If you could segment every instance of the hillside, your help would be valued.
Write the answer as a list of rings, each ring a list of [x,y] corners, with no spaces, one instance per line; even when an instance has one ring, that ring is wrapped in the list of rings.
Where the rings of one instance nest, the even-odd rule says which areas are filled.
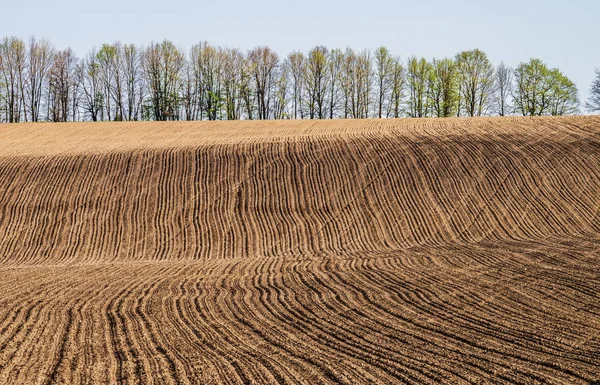
[[[0,124],[0,384],[52,384],[345,383],[560,383],[587,384],[600,378],[600,117],[458,119],[128,123]]]

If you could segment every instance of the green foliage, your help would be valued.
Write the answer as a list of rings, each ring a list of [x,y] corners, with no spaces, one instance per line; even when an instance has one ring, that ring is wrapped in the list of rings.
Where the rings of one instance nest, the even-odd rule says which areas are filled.
[[[385,116],[389,116],[391,109],[389,105],[393,94],[394,78],[393,79],[394,71],[394,59],[390,52],[386,47],[382,46],[375,50],[375,69],[378,95],[377,96],[377,102],[376,115],[379,119]],[[387,113],[383,113],[387,110]]]
[[[305,78],[306,82],[306,88],[308,95],[307,105],[310,119],[322,119],[326,117],[326,105],[325,100],[330,83],[327,73],[329,50],[323,46],[317,46],[310,51],[307,58],[307,62]]]
[[[515,81],[516,85],[514,99],[516,112],[520,113],[525,116],[560,115],[576,114],[579,110],[578,90],[574,83],[557,69],[549,69],[546,64],[539,59],[534,58],[527,63],[521,63],[515,70]]]
[[[550,114],[555,116],[562,115],[572,115],[579,112],[579,103],[578,90],[575,84],[557,69],[551,69],[549,75],[551,76],[553,85],[551,92],[552,92],[552,97],[550,105]]]
[[[108,44],[103,44],[101,48],[96,55],[98,60],[101,62],[109,62],[114,59],[117,55],[117,50],[116,46]]]
[[[431,64],[431,71],[429,75],[429,99],[433,114],[438,117],[447,117],[454,116],[458,107],[458,86],[457,67],[455,62],[451,59],[434,59]]]
[[[490,107],[492,94],[494,90],[494,68],[485,53],[478,49],[462,52],[456,55],[456,61],[461,102],[461,108],[467,116],[480,116],[486,113]]]
[[[207,112],[209,120],[217,120],[219,111],[223,108],[225,100],[224,98],[220,96],[220,93],[216,93],[208,90],[207,95]]]
[[[46,41],[38,42],[32,38],[28,44],[15,37],[2,37],[0,41],[0,122],[79,119],[102,120],[137,120],[141,118],[154,120],[279,119],[286,117],[320,119],[331,118],[435,117],[520,114],[527,115],[566,115],[579,113],[578,89],[559,69],[549,69],[540,59],[532,59],[513,70],[502,63],[495,69],[485,52],[475,49],[461,52],[451,58],[429,60],[415,57],[403,61],[383,46],[371,51],[340,50],[317,46],[305,54],[294,52],[280,63],[277,53],[267,47],[259,47],[246,53],[239,50],[213,46],[205,42],[192,46],[187,55],[168,39],[143,47],[120,43],[104,44],[81,59],[76,58],[70,49],[58,52]],[[600,112],[600,70],[596,70],[596,76],[586,106],[591,112]]]
[[[418,118],[429,116],[430,108],[430,101],[427,94],[428,92],[428,83],[431,78],[431,74],[433,70],[432,66],[425,58],[418,59],[415,57],[411,57],[408,62],[407,71],[407,83],[409,91],[408,108],[408,113],[409,117]]]

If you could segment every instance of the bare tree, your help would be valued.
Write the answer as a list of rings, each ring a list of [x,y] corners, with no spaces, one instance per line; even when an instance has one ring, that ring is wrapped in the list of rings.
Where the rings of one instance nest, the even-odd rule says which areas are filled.
[[[181,101],[182,119],[188,121],[195,120],[195,118],[199,109],[198,99],[199,91],[194,80],[193,67],[191,63],[186,61],[182,72],[181,85]]]
[[[241,93],[241,87],[242,75],[244,64],[244,55],[237,49],[226,49],[221,52],[222,70],[222,77],[223,93],[225,104],[225,109],[227,120],[237,120],[241,118],[242,105],[240,91]]]
[[[388,106],[390,102],[391,94],[394,83],[394,60],[388,49],[382,46],[375,51],[375,61],[377,89],[377,101],[376,112],[378,118],[382,118],[385,110],[389,110]]]
[[[600,112],[600,68],[595,70],[596,76],[592,84],[590,91],[590,95],[588,100],[586,104],[587,109],[591,112]]]
[[[193,68],[192,72],[195,85],[196,92],[198,92],[198,101],[200,108],[200,120],[206,118],[210,120],[215,120],[220,117],[221,110],[223,106],[223,101],[221,89],[222,61],[222,55],[220,51],[206,42],[203,42],[193,46],[190,52],[190,64]]]
[[[97,58],[103,86],[105,112],[109,120],[121,121],[131,115],[125,113],[125,103],[127,84],[127,76],[124,72],[130,69],[130,66],[136,62],[126,62],[125,53],[125,48],[121,42],[117,42],[111,45],[105,43],[97,54]],[[128,49],[128,59],[134,59],[131,56],[131,45]],[[128,73],[129,77],[132,74]]]
[[[284,64],[287,68],[286,72],[290,78],[290,80],[292,91],[292,115],[294,119],[298,119],[298,116],[303,119],[303,112],[302,105],[304,85],[305,67],[305,57],[303,53],[299,52],[292,52],[287,58]]]
[[[100,70],[97,55],[97,53],[94,49],[88,53],[87,57],[81,60],[77,67],[76,72],[82,95],[82,107],[86,115],[93,121],[97,121],[103,108],[103,102],[104,96],[102,90]]]
[[[258,110],[258,119],[269,119],[272,115],[271,100],[276,77],[276,73],[279,63],[278,55],[268,47],[258,47],[248,53],[248,59],[254,83]]]
[[[190,116],[190,120],[202,120],[204,117],[204,99],[205,95],[204,84],[204,78],[205,64],[204,49],[208,46],[208,42],[202,42],[192,46],[189,52],[187,68],[189,72],[187,81],[191,83],[189,86],[190,90],[189,89],[190,94],[185,107],[189,111],[186,113]]]
[[[308,109],[308,115],[310,119],[323,119],[327,116],[326,109],[327,107],[325,101],[330,84],[329,83],[330,78],[327,75],[328,59],[328,49],[322,46],[319,46],[312,49],[309,53],[306,66],[305,80],[307,101],[306,106]]]
[[[328,106],[329,118],[332,119],[338,116],[339,112],[339,106],[341,99],[341,90],[340,81],[343,65],[343,52],[337,48],[330,51],[328,61],[328,75],[329,79],[328,81],[329,85],[328,100],[329,108]]]
[[[351,49],[347,49],[344,55],[340,79],[340,83],[342,91],[342,98],[344,111],[343,118],[366,118],[370,117],[373,87],[374,78],[373,63],[370,52],[366,50],[356,53]]]
[[[256,93],[254,89],[253,72],[252,66],[247,58],[245,58],[242,68],[241,80],[240,85],[240,95],[242,100],[243,108],[245,115],[246,119],[252,120],[255,118],[257,109],[256,100]]]
[[[166,40],[161,43],[151,43],[144,53],[143,67],[147,82],[150,98],[148,108],[148,112],[156,121],[174,120],[178,120],[179,100],[179,96],[178,91],[180,83],[181,73],[185,63],[184,58],[184,54],[171,42]]]
[[[344,54],[342,65],[342,70],[340,76],[340,85],[342,90],[343,112],[343,118],[349,118],[353,117],[353,103],[355,96],[355,90],[356,86],[355,84],[356,56],[355,52],[351,48],[347,48]]]
[[[74,87],[77,80],[76,72],[77,60],[72,50],[70,48],[58,52],[54,57],[53,63],[50,71],[48,92],[48,120],[55,122],[65,122],[74,118],[72,101],[73,97]]]
[[[106,115],[106,117],[109,121],[113,120],[113,100],[112,91],[115,75],[113,69],[114,68],[113,63],[117,54],[114,46],[106,44],[103,44],[97,55],[98,72],[100,76],[102,86],[103,100],[102,121]]]
[[[401,113],[401,107],[403,102],[406,79],[406,71],[399,56],[392,59],[391,91],[390,101],[386,117],[400,118]]]
[[[495,76],[496,86],[496,101],[498,114],[501,116],[504,116],[510,112],[511,108],[509,102],[509,98],[512,93],[513,85],[513,73],[512,69],[504,64],[502,61],[498,67],[497,67]]]
[[[274,89],[273,106],[273,119],[283,119],[288,118],[287,109],[289,101],[289,81],[288,68],[285,66],[278,66],[276,70]]]
[[[121,72],[122,72],[125,85],[125,101],[126,105],[124,109],[126,120],[139,120],[144,96],[144,88],[142,68],[141,55],[140,49],[133,44],[125,45],[122,47],[123,55],[121,63],[122,67]]]
[[[54,50],[53,46],[46,40],[38,40],[31,38],[29,44],[27,78],[26,107],[31,121],[36,123],[40,118],[40,112],[42,103],[43,89],[51,67],[53,62]]]
[[[4,98],[5,100],[5,107],[8,123],[20,122],[23,113],[25,98],[26,58],[26,48],[23,41],[15,37],[5,37],[0,44],[0,75],[4,84],[5,92]]]
[[[357,93],[356,106],[356,118],[365,119],[370,117],[370,111],[372,90],[374,77],[373,64],[371,57],[371,52],[364,50],[357,55],[356,66],[356,89]]]

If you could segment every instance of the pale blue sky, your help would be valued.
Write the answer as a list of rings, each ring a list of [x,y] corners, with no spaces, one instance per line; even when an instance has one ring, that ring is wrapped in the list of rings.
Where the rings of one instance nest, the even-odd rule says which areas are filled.
[[[231,0],[227,2],[212,0],[106,0],[93,2],[70,0],[0,0],[0,36],[15,35],[26,39],[31,35],[48,38],[59,48],[72,47],[78,55],[84,55],[91,47],[118,40],[129,43],[143,44],[168,38],[184,49],[202,40],[217,45],[250,49],[258,45],[268,45],[283,56],[293,50],[307,51],[315,45],[324,45],[331,48],[373,49],[383,44],[404,58],[414,55],[430,58],[451,56],[462,50],[477,48],[484,50],[495,64],[503,61],[513,67],[531,57],[539,57],[552,67],[558,67],[578,85],[583,100],[587,99],[595,68],[600,66],[600,0],[500,0],[496,1],[456,0],[401,1],[381,0],[299,0],[295,2],[280,0]]]

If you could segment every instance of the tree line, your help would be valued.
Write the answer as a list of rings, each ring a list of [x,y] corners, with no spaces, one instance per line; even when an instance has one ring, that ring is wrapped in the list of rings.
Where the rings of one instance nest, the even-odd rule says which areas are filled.
[[[513,69],[502,63],[495,67],[485,53],[477,49],[458,53],[455,57],[429,60],[412,56],[406,62],[383,46],[374,50],[333,49],[317,46],[306,53],[295,51],[283,58],[267,46],[258,47],[246,52],[233,48],[216,47],[206,42],[198,43],[186,51],[167,40],[151,44],[146,47],[118,42],[90,50],[85,57],[78,58],[71,49],[57,50],[49,41],[32,38],[26,42],[16,37],[4,37],[0,42],[0,122],[77,121],[300,119],[434,117],[501,115],[519,114],[532,116],[578,114],[580,107],[577,86],[559,70],[548,66],[537,58],[523,62]],[[587,106],[592,111],[600,111],[600,71],[598,79]]]

